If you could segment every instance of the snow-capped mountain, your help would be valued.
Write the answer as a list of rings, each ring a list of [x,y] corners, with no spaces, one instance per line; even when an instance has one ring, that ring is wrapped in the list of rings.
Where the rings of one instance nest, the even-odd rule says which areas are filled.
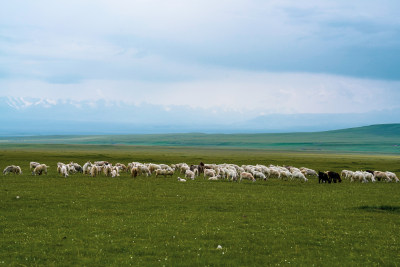
[[[18,97],[7,97],[7,103],[9,106],[18,110],[24,109],[33,106],[38,106],[46,108],[49,108],[57,104],[57,101],[50,99],[46,99],[40,98],[38,99]]]
[[[386,123],[399,123],[400,110],[390,110],[360,114],[275,114],[246,117],[239,112],[214,109],[210,110],[198,108],[192,108],[185,106],[162,106],[146,104],[135,105],[123,102],[115,102],[102,100],[92,101],[77,101],[72,99],[56,100],[41,98],[20,98],[2,97],[0,101],[0,135],[68,134],[119,134],[142,133],[167,133],[190,132],[219,133],[246,133],[269,132],[319,131]]]

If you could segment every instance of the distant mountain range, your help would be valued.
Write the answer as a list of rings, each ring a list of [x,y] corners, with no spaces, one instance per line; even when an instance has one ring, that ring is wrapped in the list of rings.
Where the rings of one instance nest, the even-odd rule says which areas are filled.
[[[396,123],[400,122],[400,110],[388,110],[370,113],[356,114],[277,114],[261,115],[256,113],[244,114],[238,111],[228,111],[215,109],[209,110],[184,106],[160,106],[148,104],[133,105],[122,102],[111,102],[102,100],[96,101],[77,101],[73,100],[57,101],[39,98],[10,98],[2,97],[0,101],[0,136],[54,135],[132,134],[183,133],[197,132],[208,133],[268,133],[291,132],[310,132],[331,130],[375,124]]]

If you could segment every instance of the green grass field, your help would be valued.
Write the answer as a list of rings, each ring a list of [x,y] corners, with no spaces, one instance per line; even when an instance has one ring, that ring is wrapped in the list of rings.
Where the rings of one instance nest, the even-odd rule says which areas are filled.
[[[119,145],[166,146],[183,147],[188,146],[192,147],[233,148],[256,149],[267,149],[273,151],[293,151],[322,153],[326,152],[339,153],[394,154],[400,155],[400,124],[388,124],[384,125],[377,125],[348,129],[323,132],[302,133],[250,134],[203,134],[199,133],[183,134],[162,134],[140,135],[108,135],[76,136],[72,135],[58,136],[32,136],[10,137],[0,137],[0,144],[66,144]]]
[[[237,265],[242,266],[293,265],[341,266],[356,265],[398,265],[400,261],[400,197],[400,185],[392,183],[360,184],[346,181],[341,184],[320,184],[313,178],[308,183],[276,180],[235,183],[224,181],[211,182],[201,179],[180,184],[176,180],[177,174],[172,178],[139,177],[134,179],[125,174],[118,178],[97,177],[93,178],[82,175],[73,175],[66,179],[56,175],[55,163],[74,161],[82,164],[88,160],[104,160],[126,163],[133,161],[165,163],[197,163],[202,160],[207,163],[270,164],[305,166],[319,170],[364,169],[378,169],[395,171],[400,174],[400,158],[392,155],[366,155],[323,153],[277,152],[259,149],[229,148],[75,145],[0,145],[0,165],[3,169],[8,164],[20,165],[24,173],[20,176],[9,175],[0,177],[0,265],[13,266],[51,265],[64,266],[111,266],[135,265],[140,266]],[[38,161],[51,165],[48,176],[33,177],[29,172],[29,161]]]

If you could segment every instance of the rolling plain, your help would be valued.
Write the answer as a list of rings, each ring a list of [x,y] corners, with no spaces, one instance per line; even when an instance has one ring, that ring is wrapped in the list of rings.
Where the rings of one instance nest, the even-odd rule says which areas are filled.
[[[371,169],[392,171],[400,176],[399,125],[386,125],[323,133],[305,133],[281,135],[205,135],[199,134],[147,136],[105,136],[3,137],[0,146],[0,168],[12,164],[21,166],[24,174],[1,176],[0,184],[0,265],[23,266],[39,265],[138,266],[238,265],[243,266],[290,265],[344,266],[355,265],[397,265],[400,261],[400,185],[395,183],[351,183],[347,180],[337,184],[318,184],[317,178],[310,178],[307,183],[274,179],[253,182],[207,181],[201,177],[182,183],[177,182],[178,172],[171,178],[140,177],[131,178],[127,172],[116,178],[100,176],[94,178],[78,173],[63,179],[56,171],[57,162],[76,162],[82,165],[87,161],[103,160],[126,163],[134,161],[172,164],[182,162],[190,164],[207,163],[263,164],[303,166],[322,171],[360,170]],[[29,171],[29,161],[43,162],[50,166],[48,175],[32,176]]]

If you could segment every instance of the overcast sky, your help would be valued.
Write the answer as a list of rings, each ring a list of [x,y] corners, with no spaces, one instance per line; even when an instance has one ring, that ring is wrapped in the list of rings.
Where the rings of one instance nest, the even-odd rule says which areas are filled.
[[[324,113],[362,113],[400,108],[400,2],[395,0],[368,1],[364,0],[306,1],[281,0],[277,1],[237,0],[224,1],[194,0],[177,1],[91,0],[77,0],[61,1],[39,0],[31,1],[13,0],[0,3],[0,97],[44,98],[55,104],[63,100],[86,101],[106,100],[111,102],[140,105],[148,103],[163,106],[167,112],[173,105],[199,109],[233,111],[251,116],[269,114]]]

